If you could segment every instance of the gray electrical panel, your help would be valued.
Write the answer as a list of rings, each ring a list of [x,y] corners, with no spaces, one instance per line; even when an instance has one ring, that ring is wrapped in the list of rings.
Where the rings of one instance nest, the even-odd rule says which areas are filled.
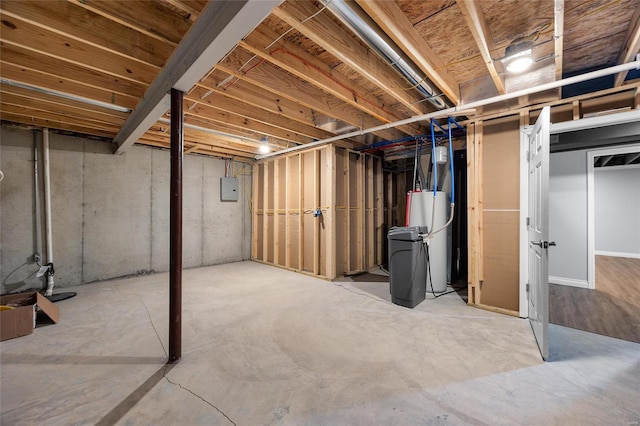
[[[220,191],[221,201],[238,201],[238,179],[231,177],[222,177],[220,181]]]

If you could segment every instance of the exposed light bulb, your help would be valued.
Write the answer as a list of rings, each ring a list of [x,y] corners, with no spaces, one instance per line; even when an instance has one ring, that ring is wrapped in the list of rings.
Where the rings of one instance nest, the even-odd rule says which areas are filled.
[[[265,154],[270,152],[271,151],[269,146],[268,145],[266,140],[263,140],[259,148],[260,153]]]
[[[503,62],[506,63],[506,71],[513,73],[520,73],[528,69],[532,65],[534,61],[532,57],[532,49],[528,49],[523,51],[504,59]]]

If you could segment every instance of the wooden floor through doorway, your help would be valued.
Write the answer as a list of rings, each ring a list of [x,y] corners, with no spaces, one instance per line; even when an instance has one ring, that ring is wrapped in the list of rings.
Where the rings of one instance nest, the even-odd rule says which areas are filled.
[[[635,342],[640,344],[640,259],[623,258],[604,256],[596,256],[596,289],[592,290],[553,284],[549,284],[549,305],[550,323]]]

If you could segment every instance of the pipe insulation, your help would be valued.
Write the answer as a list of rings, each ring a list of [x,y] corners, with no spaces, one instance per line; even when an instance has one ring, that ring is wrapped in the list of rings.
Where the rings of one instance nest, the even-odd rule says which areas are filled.
[[[43,128],[43,161],[44,181],[45,229],[47,263],[51,265],[53,264],[53,245],[52,230],[51,207],[50,165],[49,144],[49,128]],[[50,296],[53,294],[54,282],[53,273],[47,273],[47,286],[45,296]]]
[[[578,83],[609,75],[628,71],[634,69],[640,69],[640,58],[635,61],[599,70],[552,82],[506,94],[492,97],[425,114],[418,115],[391,123],[387,123],[373,127],[339,135],[329,138],[263,155],[256,156],[257,160],[284,154],[302,149],[305,149],[374,132],[417,122],[430,120],[432,118],[439,118],[451,116],[459,116],[472,114],[474,109],[480,107],[552,89],[563,87],[567,85]]]

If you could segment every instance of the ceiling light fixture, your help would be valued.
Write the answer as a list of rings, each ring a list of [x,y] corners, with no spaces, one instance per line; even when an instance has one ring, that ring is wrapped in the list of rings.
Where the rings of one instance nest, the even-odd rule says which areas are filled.
[[[271,151],[269,146],[267,142],[267,137],[263,137],[261,140],[261,144],[259,148],[260,153],[265,154],[269,153]]]
[[[520,73],[525,71],[535,62],[532,55],[533,49],[533,41],[518,39],[511,43],[505,50],[505,57],[501,61],[505,66],[506,70],[511,73]]]

